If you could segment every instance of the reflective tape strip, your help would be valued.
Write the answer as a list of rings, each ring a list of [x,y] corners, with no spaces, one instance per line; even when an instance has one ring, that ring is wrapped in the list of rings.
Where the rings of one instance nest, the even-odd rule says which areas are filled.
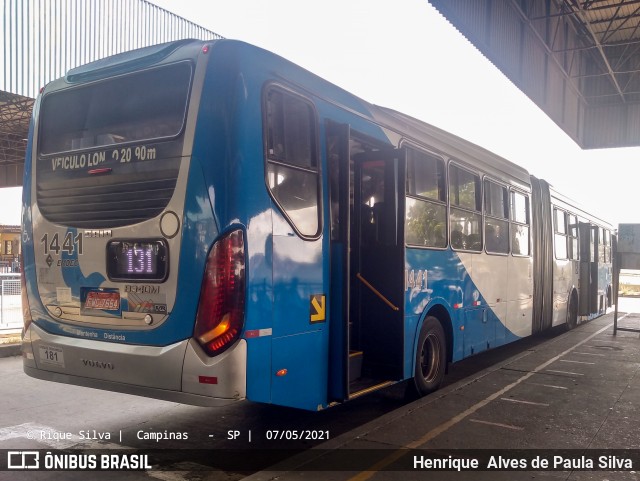
[[[218,379],[217,377],[205,376],[199,376],[199,383],[202,384],[218,384]]]
[[[271,336],[272,334],[272,328],[266,328],[268,329],[264,329],[250,330],[246,331],[244,337],[246,339],[256,338],[258,337]]]

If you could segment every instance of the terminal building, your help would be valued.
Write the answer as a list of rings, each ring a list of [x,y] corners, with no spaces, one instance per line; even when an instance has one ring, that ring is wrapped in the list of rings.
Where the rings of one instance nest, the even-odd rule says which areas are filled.
[[[21,244],[20,242],[21,232],[20,226],[6,225],[0,225],[0,272],[12,272],[18,270],[19,266],[19,260]]]

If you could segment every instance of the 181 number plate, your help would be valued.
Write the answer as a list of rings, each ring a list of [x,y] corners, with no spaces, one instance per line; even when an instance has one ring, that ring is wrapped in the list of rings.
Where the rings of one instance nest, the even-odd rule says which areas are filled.
[[[63,368],[65,367],[63,350],[62,348],[44,345],[39,345],[39,354],[40,362],[46,364],[58,366]]]

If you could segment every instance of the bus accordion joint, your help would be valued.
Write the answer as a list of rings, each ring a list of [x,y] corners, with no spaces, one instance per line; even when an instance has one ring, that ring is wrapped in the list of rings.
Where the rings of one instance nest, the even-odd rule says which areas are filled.
[[[395,311],[401,310],[396,306],[388,299],[374,287],[358,272],[355,276],[390,308]]]

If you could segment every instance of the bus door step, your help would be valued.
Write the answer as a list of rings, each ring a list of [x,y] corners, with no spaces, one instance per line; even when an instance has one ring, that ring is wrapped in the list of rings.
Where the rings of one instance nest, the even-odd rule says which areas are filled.
[[[362,365],[363,351],[350,351],[349,356],[349,381],[352,382],[360,378],[362,374]]]
[[[369,379],[363,379],[352,384],[349,396],[349,400],[351,400],[361,396],[387,387],[395,384],[398,381],[376,381]]]

